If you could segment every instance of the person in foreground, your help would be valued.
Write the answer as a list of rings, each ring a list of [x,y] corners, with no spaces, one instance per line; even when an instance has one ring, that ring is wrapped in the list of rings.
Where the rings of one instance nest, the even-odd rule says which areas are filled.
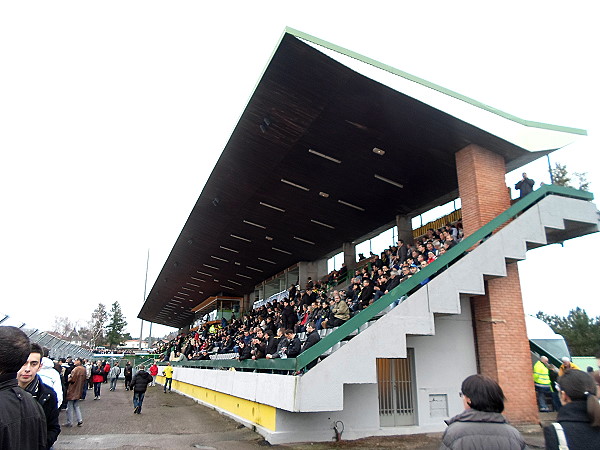
[[[492,378],[477,374],[468,377],[463,381],[460,392],[465,410],[461,413],[447,421],[448,427],[443,436],[440,450],[455,449],[485,449],[504,450],[523,449],[527,448],[524,440],[518,431],[510,425],[501,413],[504,409],[504,395],[500,386]]]
[[[29,339],[23,331],[15,327],[9,326],[0,326],[0,449],[16,449],[14,450],[42,449],[47,447],[47,429],[44,411],[38,402],[28,393],[18,386],[17,373],[27,361],[31,348]]]
[[[47,444],[45,448],[51,449],[61,431],[59,423],[59,412],[56,392],[49,386],[42,382],[39,376],[39,372],[42,366],[43,350],[40,345],[36,343],[31,343],[31,352],[26,363],[22,367],[17,374],[17,380],[19,387],[28,392],[36,399],[44,411],[47,428]]]
[[[596,386],[593,378],[583,371],[575,370],[568,370],[558,380],[559,395],[562,406],[557,415],[558,424],[552,424],[544,428],[544,433],[546,449],[552,450],[561,448],[575,450],[600,449],[600,404],[596,394]],[[558,445],[563,438],[566,442],[567,447]]]

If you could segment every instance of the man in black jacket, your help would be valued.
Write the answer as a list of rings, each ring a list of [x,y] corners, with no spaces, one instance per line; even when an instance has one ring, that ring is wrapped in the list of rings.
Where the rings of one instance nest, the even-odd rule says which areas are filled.
[[[147,372],[145,370],[145,365],[140,365],[138,371],[130,383],[129,387],[134,393],[133,399],[134,411],[135,414],[141,414],[142,405],[147,387],[153,380],[152,376]]]
[[[307,337],[302,347],[301,352],[303,352],[311,347],[320,341],[320,335],[316,330],[315,323],[309,322],[306,327],[307,331]],[[307,365],[306,369],[309,370],[317,364],[318,358]]]
[[[132,380],[132,367],[128,360],[124,368],[124,374],[125,390],[128,390]]]
[[[301,345],[300,341],[296,335],[293,330],[289,329],[284,333],[288,342],[287,343],[286,354],[288,358],[295,358],[300,354],[301,350]]]
[[[0,448],[13,449],[36,449],[45,448],[47,444],[46,422],[43,409],[35,399],[18,386],[16,374],[27,361],[31,349],[28,337],[22,330],[11,326],[0,326],[0,406]]]
[[[31,348],[31,352],[26,363],[22,366],[17,375],[17,380],[19,387],[30,393],[38,402],[44,411],[46,421],[47,433],[47,443],[46,448],[51,448],[61,431],[59,420],[59,412],[56,393],[52,388],[43,383],[37,373],[42,366],[41,362],[43,353],[43,349],[36,343],[32,343]]]

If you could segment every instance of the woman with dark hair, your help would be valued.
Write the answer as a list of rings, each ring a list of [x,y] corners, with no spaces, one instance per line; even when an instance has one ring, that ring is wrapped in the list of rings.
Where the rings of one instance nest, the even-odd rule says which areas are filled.
[[[587,373],[577,370],[568,370],[558,380],[559,397],[562,404],[557,416],[557,423],[544,427],[544,433],[546,448],[550,450],[564,448],[575,450],[600,449],[600,404],[596,394],[596,385],[593,379]],[[568,447],[560,446],[564,440]]]
[[[525,449],[526,445],[520,433],[506,421],[505,417],[501,414],[504,409],[504,395],[500,386],[492,379],[484,375],[473,375],[466,378],[462,383],[460,396],[462,397],[465,410],[461,413],[447,421],[448,427],[443,436],[440,450],[457,449],[477,449],[516,450]]]

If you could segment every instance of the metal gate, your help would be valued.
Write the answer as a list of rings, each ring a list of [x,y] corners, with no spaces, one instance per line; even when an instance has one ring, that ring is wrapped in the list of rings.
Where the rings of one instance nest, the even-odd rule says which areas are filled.
[[[378,358],[376,361],[378,382],[380,422],[381,426],[406,426],[415,424],[416,415],[414,397],[415,399],[413,377],[414,357],[412,349],[408,349],[407,358],[392,358],[388,359]]]

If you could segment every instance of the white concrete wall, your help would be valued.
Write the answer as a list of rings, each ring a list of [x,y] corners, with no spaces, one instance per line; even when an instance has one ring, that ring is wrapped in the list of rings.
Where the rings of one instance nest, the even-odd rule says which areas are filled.
[[[430,394],[447,394],[449,414],[445,418],[458,414],[462,409],[462,401],[458,395],[462,381],[468,376],[477,373],[476,351],[474,342],[470,303],[468,296],[461,296],[461,313],[457,315],[448,315],[436,316],[435,321],[436,335],[428,336],[407,336],[407,347],[414,349],[415,360],[416,388],[418,411],[418,425],[424,431],[440,431],[445,429],[444,418],[430,416],[429,398]]]

